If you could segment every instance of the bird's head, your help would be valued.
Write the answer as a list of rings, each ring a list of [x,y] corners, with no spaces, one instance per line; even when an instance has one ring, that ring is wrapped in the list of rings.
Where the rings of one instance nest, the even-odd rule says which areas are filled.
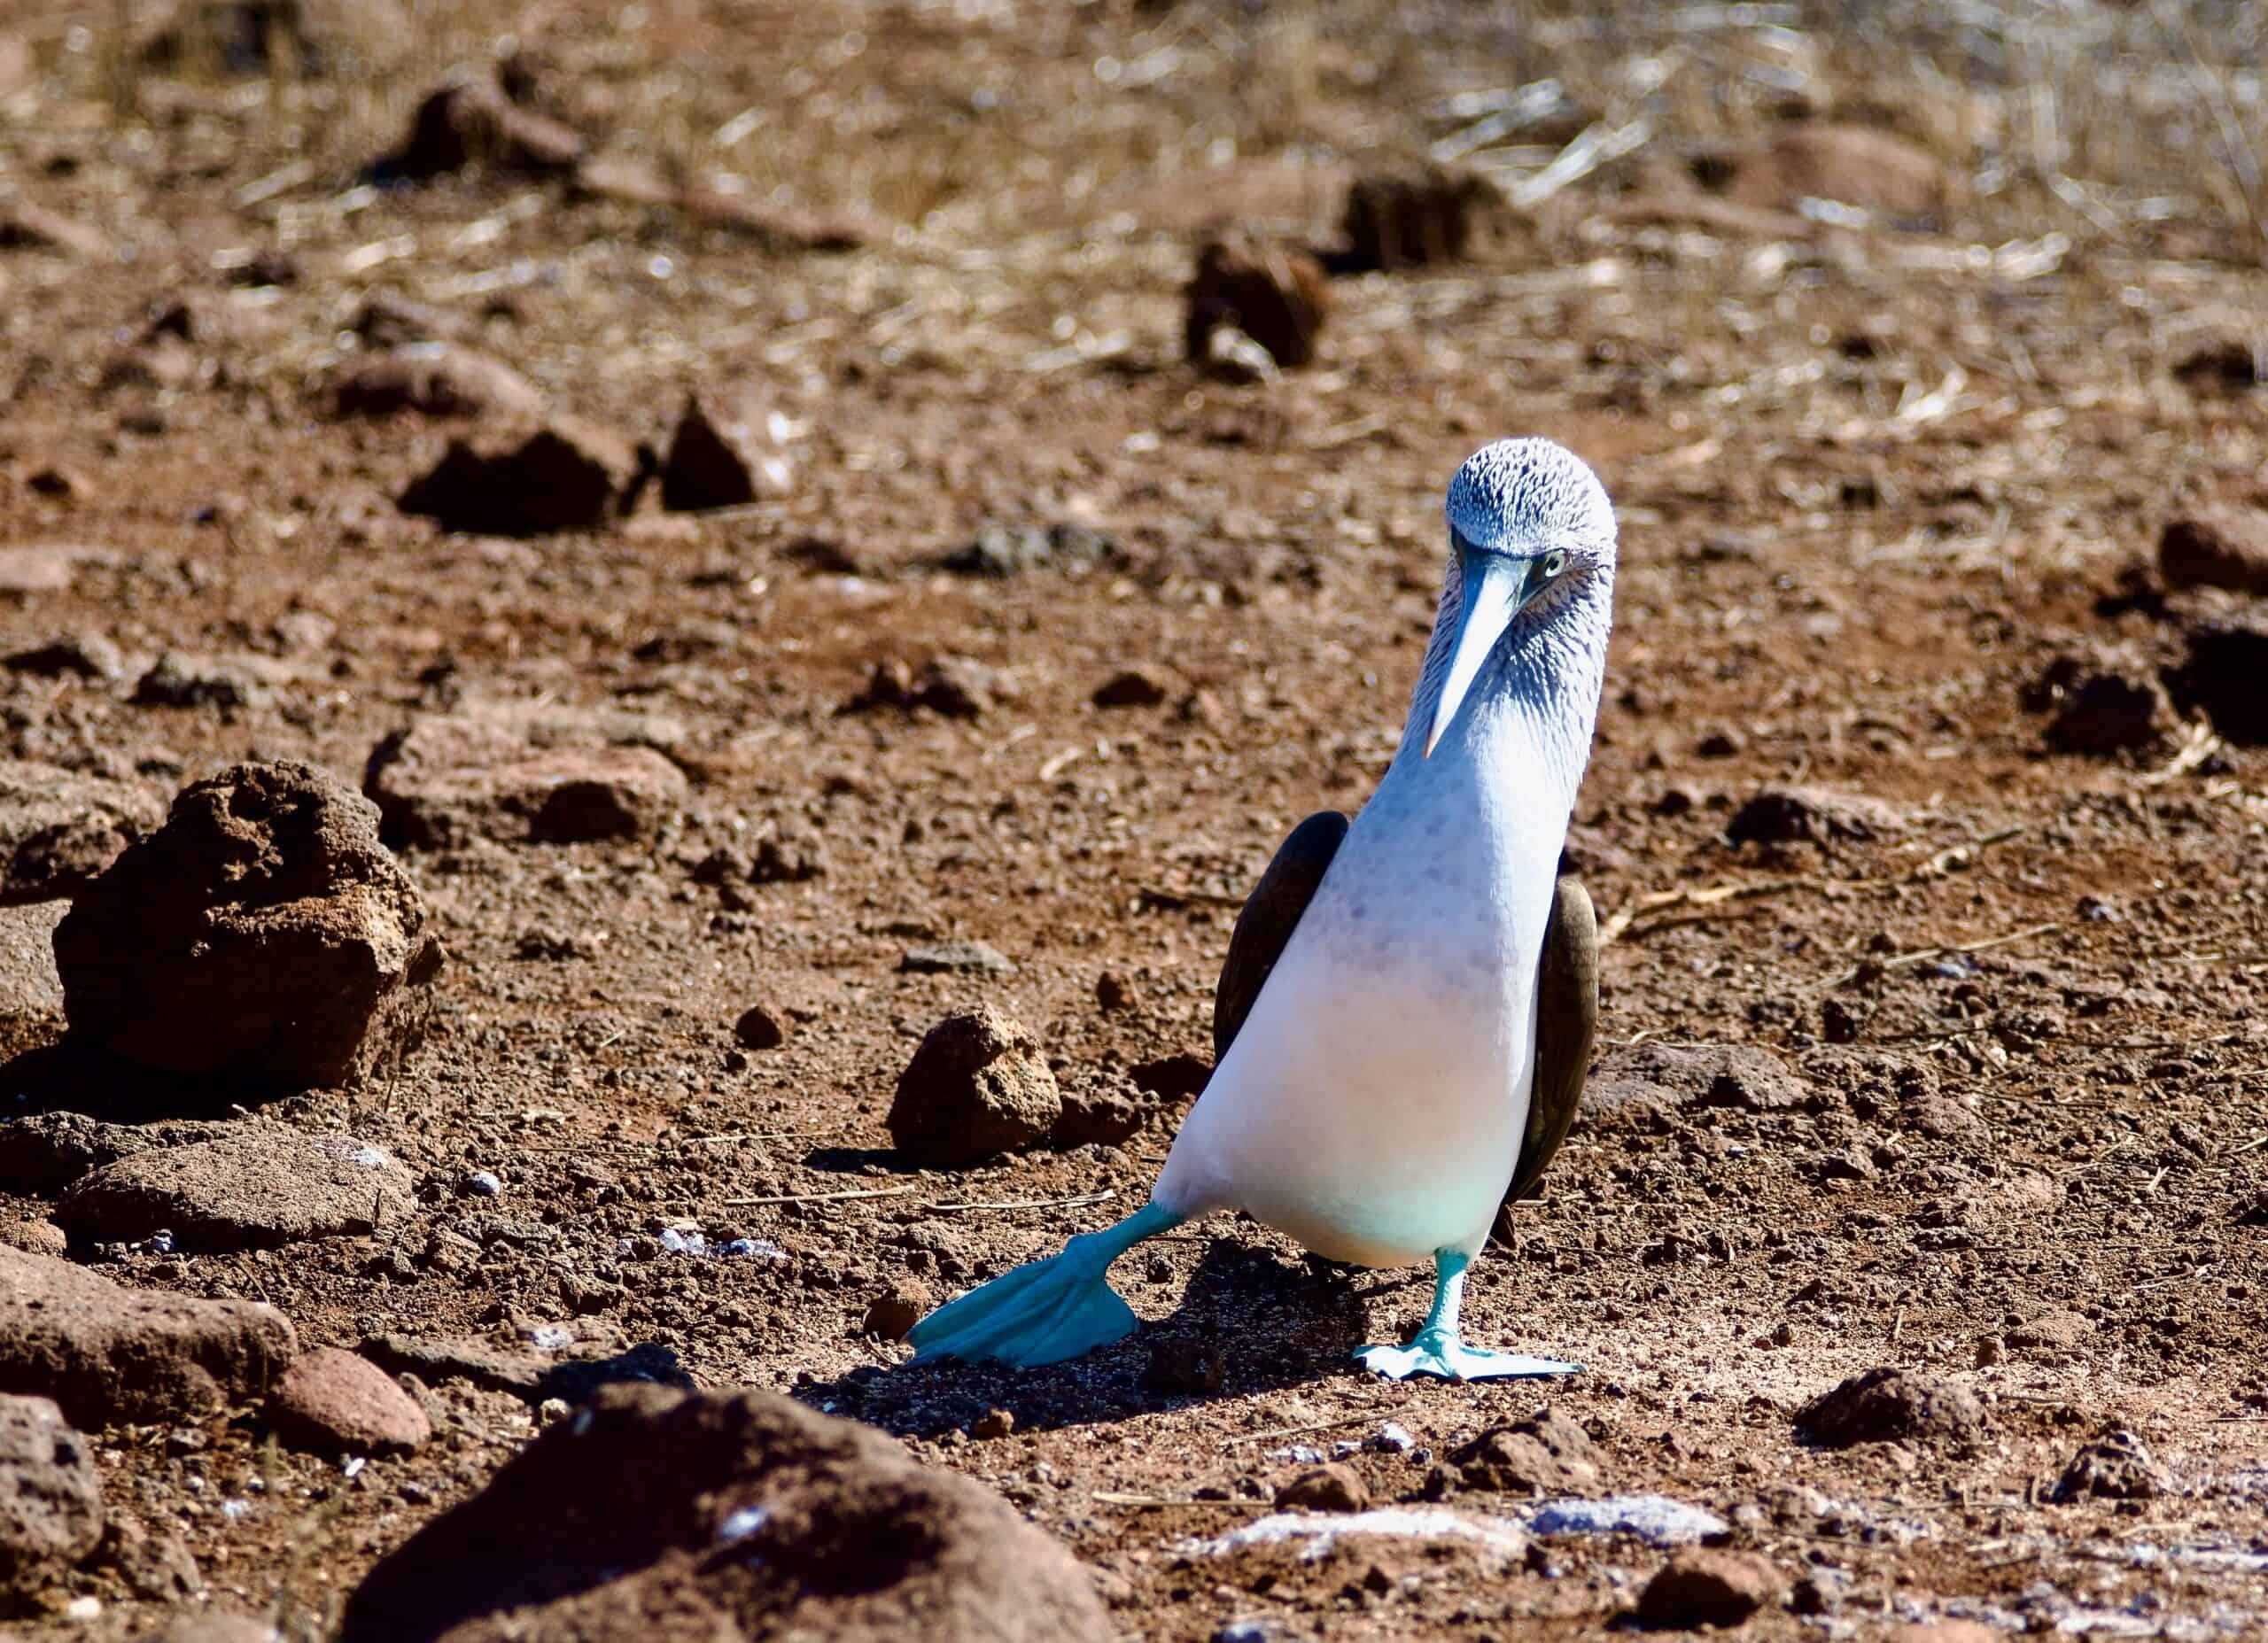
[[[1545,438],[1498,440],[1474,453],[1462,465],[1449,488],[1446,508],[1455,583],[1460,592],[1446,655],[1447,671],[1426,732],[1425,752],[1429,756],[1492,658],[1535,647],[1548,652],[1556,635],[1602,648],[1615,559],[1616,528],[1609,496],[1589,468],[1572,453]]]

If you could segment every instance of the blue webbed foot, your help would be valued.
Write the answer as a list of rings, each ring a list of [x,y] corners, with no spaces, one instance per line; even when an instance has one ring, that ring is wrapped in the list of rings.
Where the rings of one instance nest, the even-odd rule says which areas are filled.
[[[1430,1327],[1420,1330],[1407,1345],[1375,1345],[1361,1347],[1354,1356],[1364,1366],[1390,1379],[1402,1380],[1419,1376],[1432,1376],[1456,1381],[1563,1376],[1579,1372],[1581,1366],[1563,1360],[1469,1347],[1452,1331]]]
[[[1464,1276],[1471,1257],[1460,1250],[1445,1249],[1436,1252],[1436,1289],[1425,1322],[1408,1344],[1400,1346],[1379,1345],[1363,1346],[1355,1355],[1360,1363],[1386,1377],[1399,1380],[1426,1374],[1455,1381],[1562,1376],[1580,1372],[1580,1366],[1561,1360],[1467,1347],[1457,1331]]]
[[[1177,1218],[1153,1205],[1108,1229],[1076,1237],[1055,1257],[1022,1266],[947,1304],[920,1321],[905,1337],[916,1349],[916,1364],[949,1357],[968,1361],[991,1360],[1029,1368],[1068,1360],[1123,1338],[1138,1327],[1132,1310],[1107,1283],[1107,1266],[1136,1242],[1177,1224]]]

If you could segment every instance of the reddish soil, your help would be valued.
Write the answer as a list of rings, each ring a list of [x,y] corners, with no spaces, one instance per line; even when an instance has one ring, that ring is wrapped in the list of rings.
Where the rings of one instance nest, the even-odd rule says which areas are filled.
[[[1580,109],[1518,143],[1576,137],[1645,41],[1366,6],[655,4],[599,15],[482,0],[384,7],[407,21],[307,66],[146,60],[111,34],[116,11],[35,0],[7,13],[35,73],[0,96],[0,188],[104,236],[103,254],[0,247],[0,652],[101,634],[123,670],[0,675],[0,752],[172,793],[237,760],[301,759],[358,782],[379,743],[426,713],[538,711],[655,746],[688,780],[656,828],[586,842],[467,832],[402,853],[449,954],[426,1042],[385,1079],[269,1102],[264,1116],[385,1146],[417,1176],[416,1209],[376,1231],[238,1254],[74,1249],[121,1283],[274,1303],[309,1347],[569,1326],[594,1342],[666,1346],[698,1384],[788,1390],[998,1489],[1091,1568],[1126,1638],[1200,1640],[1241,1619],[1326,1639],[1588,1636],[1631,1613],[1666,1553],[1613,1536],[1538,1538],[1523,1556],[1390,1539],[1192,1555],[1188,1544],[1263,1516],[1280,1486],[1393,1422],[1422,1452],[1351,1456],[1371,1499],[1524,1519],[1527,1493],[1451,1457],[1546,1402],[1597,1446],[1590,1495],[1658,1492],[1712,1510],[1785,1582],[1754,1634],[1885,1638],[1899,1623],[1965,1615],[2001,1629],[2233,1639],[2268,1631],[2267,761],[2186,697],[2154,741],[2109,756],[2054,750],[2031,687],[2057,658],[2122,645],[2148,677],[2252,596],[2163,593],[2148,568],[2177,514],[2267,506],[2268,403],[2239,370],[2177,371],[2268,303],[2268,283],[2217,177],[2153,173],[2175,114],[2145,98],[2126,148],[2092,128],[2070,166],[2132,168],[2065,202],[1976,133],[2027,106],[2022,86],[1863,81],[1818,19],[1806,95],[1820,113],[1902,128],[1964,179],[1943,223],[1821,223],[1751,198],[1663,193],[1673,159],[1760,140],[1750,65],[1793,50],[1770,30],[1695,22],[1646,143],[1531,207],[1458,262],[1335,280],[1316,361],[1274,382],[1228,385],[1183,362],[1181,291],[1209,218],[1330,246],[1350,177],[1480,119],[1427,115],[1441,97],[1562,73]],[[1423,1311],[1425,1274],[1327,1271],[1248,1222],[1183,1229],[1125,1264],[1138,1337],[1059,1368],[923,1368],[863,1329],[876,1298],[913,1280],[938,1299],[1140,1203],[1186,1095],[1123,1146],[1032,1151],[961,1171],[904,1168],[882,1125],[898,1073],[945,1012],[989,1002],[1035,1030],[1066,1089],[1209,1046],[1210,995],[1236,906],[1289,826],[1315,808],[1357,808],[1393,752],[1444,561],[1441,488],[1478,443],[1546,432],[1594,463],[1618,504],[1623,561],[1608,693],[1571,849],[1609,930],[1596,1101],[1471,1290],[1472,1337],[1588,1365],[1557,1386],[1386,1384],[1348,1360]],[[439,1379],[431,1441],[353,1469],[276,1445],[257,1414],[92,1433],[105,1499],[188,1547],[216,1600],[321,1639],[369,1566],[523,1449],[544,1416],[533,1399]],[[582,423],[662,449],[688,392],[757,413],[795,477],[720,513],[663,513],[656,485],[614,524],[522,537],[445,534],[395,501],[475,422],[337,415],[332,384],[367,296],[431,302]],[[542,112],[683,184],[881,227],[863,248],[828,252],[492,164],[415,187],[360,184],[443,69],[517,33]],[[1798,1434],[1797,1411],[1849,1376],[1890,1365],[1966,1388],[1978,1418],[1836,1450]],[[981,580],[939,568],[988,523],[1082,525],[1110,540],[1100,563]],[[1759,790],[1792,785],[1877,801],[1869,837],[1733,845],[1727,823]],[[136,1637],[168,1611],[93,1568],[18,1625],[28,1639]],[[1780,1058],[1778,1096],[1636,1075],[1644,1046],[1736,1044]],[[2146,1498],[2052,1498],[2073,1456],[2114,1427],[2140,1437],[2159,1471]],[[978,662],[974,701],[849,711],[879,663]],[[136,681],[171,650],[246,686],[137,701]],[[983,941],[1012,973],[902,973],[908,948]],[[50,997],[6,1017],[6,1053],[29,1056],[63,1033]],[[1213,1344],[1218,1387],[1169,1392],[1150,1366]],[[0,1195],[0,1236],[39,1242],[55,1201]],[[1156,703],[1097,708],[1095,692],[1131,667],[1165,685]],[[768,1244],[784,1257],[672,1253],[663,1232]],[[28,1085],[0,1068],[12,1112],[108,1100]],[[773,842],[765,883],[700,870]],[[751,1004],[785,1029],[775,1048],[734,1035]],[[179,302],[190,335],[143,342],[151,315]]]

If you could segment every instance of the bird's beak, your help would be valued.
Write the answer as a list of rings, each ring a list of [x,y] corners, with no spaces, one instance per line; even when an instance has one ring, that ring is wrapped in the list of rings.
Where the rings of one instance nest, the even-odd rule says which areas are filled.
[[[1460,539],[1456,543],[1462,581],[1462,593],[1456,629],[1452,641],[1450,666],[1436,706],[1425,748],[1425,757],[1430,756],[1454,719],[1462,702],[1513,616],[1537,588],[1531,575],[1532,561],[1472,548]]]

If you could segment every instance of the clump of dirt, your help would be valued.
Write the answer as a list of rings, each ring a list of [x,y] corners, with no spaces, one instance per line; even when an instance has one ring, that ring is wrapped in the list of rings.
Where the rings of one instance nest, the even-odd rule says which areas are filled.
[[[348,1086],[401,1058],[421,1035],[443,957],[421,890],[378,840],[377,807],[319,769],[290,762],[237,766],[183,791],[159,829],[130,847],[76,898],[55,934],[56,957],[74,1036],[142,1066],[190,1074],[222,1074],[254,1086]]]
[[[898,1080],[887,1120],[892,1141],[909,1159],[926,1165],[951,1167],[1033,1144],[1044,1138],[1064,1114],[1060,1091],[1033,1034],[1019,1021],[989,1004],[950,1016],[931,1028]]]
[[[1806,1441],[1833,1449],[1860,1444],[1896,1441],[1964,1445],[1974,1443],[1984,1431],[1987,1419],[1977,1395],[1966,1386],[1938,1376],[1897,1368],[1883,1368],[1868,1370],[1842,1383],[1805,1405],[1795,1416],[1798,1431]]]
[[[564,1638],[641,1621],[678,1636],[818,1631],[845,1639],[895,1639],[914,1627],[941,1639],[1100,1639],[1111,1634],[1085,1574],[1064,1550],[976,1483],[913,1466],[888,1438],[764,1392],[684,1395],[656,1388],[609,1388],[538,1440],[475,1496],[442,1515],[379,1563],[346,1606],[342,1639]]]

